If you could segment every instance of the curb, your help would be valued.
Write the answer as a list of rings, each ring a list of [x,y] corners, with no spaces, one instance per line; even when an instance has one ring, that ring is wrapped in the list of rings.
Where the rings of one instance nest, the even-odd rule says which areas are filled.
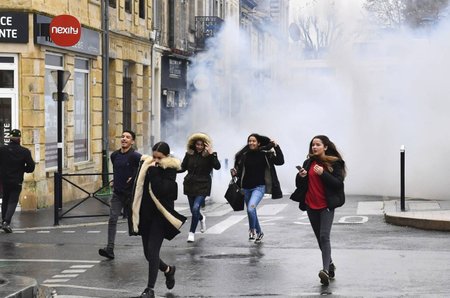
[[[33,298],[37,296],[38,289],[38,285],[36,280],[32,278],[28,277],[11,275],[0,275],[0,296],[7,298]]]
[[[385,221],[391,224],[401,226],[407,226],[425,230],[450,231],[450,211],[431,211],[426,212],[389,212],[385,213]]]

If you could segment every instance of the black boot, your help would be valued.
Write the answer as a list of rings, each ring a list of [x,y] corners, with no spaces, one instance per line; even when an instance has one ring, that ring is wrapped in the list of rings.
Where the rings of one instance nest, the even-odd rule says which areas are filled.
[[[154,290],[150,288],[146,288],[143,293],[142,293],[140,297],[149,298],[153,298],[155,297]]]
[[[99,249],[98,253],[102,256],[112,260],[113,259],[115,258],[114,251],[111,249],[105,248],[101,248],[103,249]]]
[[[175,275],[176,267],[174,266],[169,266],[169,272],[165,273],[164,272],[166,279],[166,285],[168,289],[172,289],[174,287],[175,283]]]

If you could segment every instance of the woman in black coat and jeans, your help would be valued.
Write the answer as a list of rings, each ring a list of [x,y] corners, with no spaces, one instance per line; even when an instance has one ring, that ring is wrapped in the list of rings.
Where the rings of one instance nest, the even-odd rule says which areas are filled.
[[[343,182],[346,174],[345,163],[336,148],[335,144],[326,136],[322,135],[317,135],[310,141],[308,159],[304,161],[303,167],[299,168],[299,172],[296,178],[296,185],[299,192],[300,210],[306,210],[312,227],[322,253],[323,268],[319,273],[320,282],[324,285],[328,285],[330,278],[334,278],[336,267],[333,262],[331,256],[331,251],[330,234],[334,216],[334,209],[343,205],[345,201],[344,186]]]
[[[284,156],[279,145],[268,137],[253,133],[247,137],[247,145],[238,152],[235,156],[235,165],[230,174],[238,177],[238,184],[242,189],[246,205],[249,224],[249,241],[254,241],[259,244],[262,241],[264,234],[259,224],[256,208],[262,200],[265,193],[272,194],[272,199],[277,199],[282,197],[282,193],[279,181],[276,172],[275,165],[284,165]]]
[[[194,133],[188,138],[187,147],[187,151],[181,165],[180,173],[186,171],[188,172],[184,179],[184,194],[187,195],[192,215],[192,219],[187,242],[194,242],[195,238],[195,232],[199,221],[201,225],[200,231],[204,233],[206,229],[206,217],[200,212],[200,208],[204,205],[206,196],[210,196],[212,180],[211,174],[213,169],[219,170],[221,166],[216,152],[213,152],[209,136],[203,133]]]
[[[166,239],[171,240],[177,235],[186,218],[178,213],[174,210],[174,202],[177,198],[177,189],[176,176],[177,172],[180,168],[180,161],[170,156],[170,149],[168,144],[163,142],[159,142],[152,147],[153,152],[153,156],[142,156],[133,191],[132,216],[130,223],[133,234],[141,234],[145,257],[149,263],[148,280],[147,287],[141,295],[141,297],[154,297],[154,287],[157,279],[158,269],[164,273],[166,277],[166,285],[168,289],[172,289],[175,284],[175,266],[170,266],[160,259],[160,251],[163,240]]]

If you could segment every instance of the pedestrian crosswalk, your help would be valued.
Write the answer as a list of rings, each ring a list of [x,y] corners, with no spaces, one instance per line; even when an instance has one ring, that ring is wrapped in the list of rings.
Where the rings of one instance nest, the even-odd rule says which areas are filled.
[[[219,234],[223,233],[233,226],[240,222],[248,216],[245,211],[234,212],[228,204],[222,203],[215,203],[207,206],[202,212],[208,218],[219,218],[216,222],[212,220],[207,222],[215,222],[207,229],[206,234]],[[357,203],[357,208],[345,215],[335,219],[336,223],[363,223],[367,222],[367,216],[382,216],[386,207],[384,201],[362,201]],[[38,228],[34,228],[14,229],[14,233],[18,234],[22,233],[53,234],[57,233],[68,234],[83,233],[89,235],[97,235],[103,232],[105,228],[78,229],[81,227],[98,226],[103,226],[107,224],[106,220],[105,222],[96,224],[82,224],[78,225]],[[284,212],[289,211],[294,205],[287,203],[266,203],[258,207],[257,211],[261,224],[266,225],[274,225],[278,221],[282,220],[286,216],[279,216]],[[187,217],[191,216],[189,206],[182,205],[176,207],[176,210]],[[128,235],[128,231],[126,227],[126,221],[122,219],[118,222],[125,225],[119,225],[117,233],[121,235]],[[298,213],[303,216],[300,220],[298,218],[292,218],[293,223],[304,224],[308,223],[306,214]]]
[[[64,283],[69,281],[73,278],[77,277],[81,274],[86,272],[86,271],[95,266],[92,264],[83,264],[79,265],[73,265],[68,269],[63,270],[58,274],[54,275],[49,279],[44,280],[43,283],[44,285],[47,284]]]

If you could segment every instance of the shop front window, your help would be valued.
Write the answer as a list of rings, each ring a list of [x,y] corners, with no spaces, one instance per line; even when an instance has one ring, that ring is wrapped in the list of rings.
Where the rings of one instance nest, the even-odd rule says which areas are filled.
[[[51,168],[56,167],[58,159],[57,156],[57,101],[53,100],[52,94],[57,92],[57,83],[51,72],[63,68],[63,56],[54,54],[46,54],[45,59],[46,66],[45,73],[45,168]]]
[[[75,162],[81,162],[89,160],[89,93],[89,60],[75,58],[74,97],[74,154]]]

